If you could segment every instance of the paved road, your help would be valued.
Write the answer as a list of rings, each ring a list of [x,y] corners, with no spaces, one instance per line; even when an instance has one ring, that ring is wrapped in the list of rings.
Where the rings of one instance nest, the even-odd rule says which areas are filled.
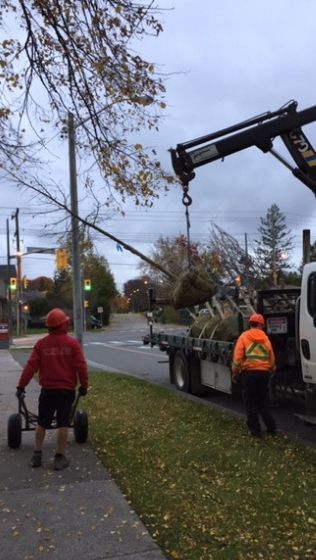
[[[91,368],[124,372],[171,389],[176,390],[169,382],[169,373],[167,356],[156,347],[144,346],[142,342],[142,337],[149,332],[146,323],[141,315],[118,315],[114,316],[110,327],[102,331],[93,331],[85,334],[85,353]],[[310,445],[316,445],[316,427],[305,426],[295,415],[304,411],[304,405],[303,401],[287,399],[280,407],[273,410],[279,428],[284,431],[290,433],[292,437],[305,441]],[[223,393],[213,392],[199,401],[204,404],[215,406],[237,415],[244,416],[244,411],[242,403]],[[186,332],[185,327],[155,325],[155,329],[167,332]],[[26,358],[26,354],[18,352],[16,358],[23,362]],[[19,340],[19,345],[26,344],[30,345],[30,341]]]
[[[160,351],[158,347],[153,347],[143,344],[143,336],[149,333],[148,328],[145,320],[140,316],[127,315],[115,317],[110,329],[103,332],[86,333],[85,342],[85,353],[91,367],[104,369],[105,364],[109,370],[126,372],[136,376],[164,386],[169,387],[168,360],[166,355]],[[165,332],[186,331],[185,327],[159,325],[155,327],[158,330],[165,330]]]

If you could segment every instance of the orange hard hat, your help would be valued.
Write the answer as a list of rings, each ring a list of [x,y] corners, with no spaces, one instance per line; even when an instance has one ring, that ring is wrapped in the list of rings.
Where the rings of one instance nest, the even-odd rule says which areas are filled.
[[[57,327],[65,323],[69,320],[69,317],[65,314],[63,310],[59,308],[54,308],[47,314],[46,318],[45,323],[48,328],[52,328]]]
[[[259,324],[263,326],[265,326],[265,320],[262,314],[255,313],[251,315],[249,319],[249,323],[254,323]]]

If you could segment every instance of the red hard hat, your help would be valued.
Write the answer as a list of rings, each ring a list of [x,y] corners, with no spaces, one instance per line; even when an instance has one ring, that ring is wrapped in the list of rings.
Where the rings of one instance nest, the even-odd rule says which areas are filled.
[[[263,326],[265,326],[265,320],[262,314],[260,314],[254,313],[256,314],[252,314],[249,319],[249,323],[255,323],[259,324]]]
[[[46,318],[45,323],[48,328],[52,328],[57,327],[65,323],[69,320],[69,317],[65,314],[63,310],[59,308],[54,308],[47,314]]]

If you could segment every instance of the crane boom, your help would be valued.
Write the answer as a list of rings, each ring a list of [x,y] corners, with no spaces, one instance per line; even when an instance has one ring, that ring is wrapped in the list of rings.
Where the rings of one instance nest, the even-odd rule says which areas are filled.
[[[268,112],[235,125],[184,143],[177,145],[176,149],[170,149],[174,171],[185,186],[195,177],[194,169],[250,147],[255,146],[265,153],[270,152],[274,155],[291,170],[293,174],[316,194],[316,152],[301,129],[301,127],[316,120],[316,105],[301,111],[297,112],[297,102],[293,101],[286,107],[273,112]],[[298,167],[293,167],[273,150],[273,140],[279,135]]]

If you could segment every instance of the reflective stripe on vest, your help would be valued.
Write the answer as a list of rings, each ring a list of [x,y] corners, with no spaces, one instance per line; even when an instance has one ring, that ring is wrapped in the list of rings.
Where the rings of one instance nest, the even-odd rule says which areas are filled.
[[[245,352],[245,356],[246,360],[253,361],[269,361],[269,349],[261,343],[259,343],[253,342],[255,343],[251,343],[246,349]]]

